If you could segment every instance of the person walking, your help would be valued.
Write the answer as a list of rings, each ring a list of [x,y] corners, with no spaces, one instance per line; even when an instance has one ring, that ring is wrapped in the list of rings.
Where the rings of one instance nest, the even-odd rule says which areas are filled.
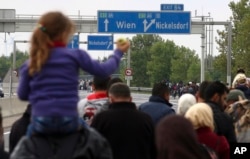
[[[213,81],[215,82],[212,82],[206,87],[204,95],[205,95],[205,103],[207,103],[211,108],[213,112],[214,125],[215,129],[214,131],[219,135],[222,135],[226,137],[228,142],[230,143],[234,143],[237,142],[234,127],[233,122],[230,116],[224,112],[224,110],[227,104],[226,101],[228,92],[229,92],[228,88],[222,83],[218,81]]]
[[[113,73],[119,65],[120,60],[123,55],[128,49],[130,45],[128,41],[121,41],[117,42],[117,48],[107,61],[103,63],[91,59],[87,52],[80,49],[70,49],[66,47],[69,40],[75,30],[73,22],[66,16],[62,13],[57,11],[51,11],[42,15],[38,22],[37,26],[33,32],[31,39],[30,56],[28,60],[22,65],[20,69],[19,86],[17,92],[19,99],[24,100],[28,100],[32,106],[31,127],[30,125],[29,133],[34,132],[47,134],[56,133],[69,133],[76,130],[79,125],[79,120],[77,108],[78,96],[78,79],[79,69],[81,69],[95,75],[106,77]]]
[[[170,107],[174,106],[170,103],[169,102],[170,96],[170,92],[169,88],[165,83],[161,82],[158,83],[155,83],[152,90],[152,94],[149,99],[149,101],[144,103],[139,106],[139,110],[146,113],[150,115],[155,125],[165,116],[167,115],[171,115],[175,114],[175,110]]]
[[[165,117],[157,124],[156,129],[156,133],[155,135],[156,139],[157,155],[157,159],[207,159],[209,158],[208,154],[205,154],[202,150],[195,131],[190,121],[183,116],[179,115],[173,115],[171,116],[167,116]]]
[[[198,103],[204,102],[205,100],[205,91],[207,87],[211,82],[212,81],[208,81],[204,80],[206,81],[202,81],[196,94],[197,102]]]
[[[226,99],[226,103],[227,103],[224,111],[225,111],[230,107],[228,106],[238,101],[244,99],[242,100],[246,99],[246,97],[242,91],[237,89],[231,89],[228,94]]]
[[[197,134],[199,142],[213,149],[216,153],[219,159],[229,159],[230,157],[230,149],[229,144],[227,140],[224,136],[220,136],[213,132],[214,130],[214,123],[212,111],[210,107],[205,103],[198,103],[196,104],[195,104],[186,111],[185,117],[190,120]]]
[[[232,88],[236,88],[239,83],[240,85],[243,81],[243,83],[247,82],[246,79],[247,78],[245,72],[246,71],[242,68],[238,68],[238,69],[232,83]]]
[[[94,117],[91,126],[94,128],[106,138],[110,144],[113,152],[114,159],[155,159],[156,151],[155,153],[154,127],[153,122],[149,115],[146,114],[137,110],[135,105],[132,101],[132,99],[129,87],[123,83],[115,83],[110,87],[109,92],[109,99],[110,105],[108,110],[101,112]]]
[[[90,125],[92,121],[94,116],[98,113],[104,110],[107,110],[108,108],[108,104],[107,87],[110,80],[110,77],[102,78],[103,77],[94,76],[93,81],[92,87],[93,89],[93,93],[89,94],[86,98],[82,99],[78,102],[78,106],[79,116],[89,125]]]
[[[184,116],[188,109],[196,103],[197,103],[196,99],[194,95],[190,93],[186,93],[182,95],[178,100],[177,114],[182,115]]]

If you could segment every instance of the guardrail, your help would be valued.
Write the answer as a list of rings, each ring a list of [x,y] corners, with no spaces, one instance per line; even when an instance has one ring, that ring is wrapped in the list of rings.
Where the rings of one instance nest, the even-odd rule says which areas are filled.
[[[136,91],[141,92],[139,91],[146,92],[151,92],[152,90],[152,88],[142,87],[130,87],[131,92],[132,91]],[[9,93],[4,93],[5,97],[9,97]],[[18,96],[16,95],[18,94],[15,93],[11,94],[11,96]]]
[[[67,16],[71,19],[78,20],[97,20],[97,16],[93,15],[83,15],[77,14],[79,15],[69,15]],[[37,20],[43,15],[34,15],[30,14],[32,15],[24,14],[17,14],[15,18],[18,19],[33,19]]]
[[[15,114],[19,114],[19,115],[24,112],[28,103],[27,101],[20,101],[17,96],[16,94],[11,94],[11,96],[9,96],[9,93],[5,93],[5,94],[4,98],[0,98],[0,105],[2,108],[2,114],[4,118],[6,117],[10,117],[14,115],[15,117]],[[131,92],[136,93],[143,93],[147,94],[151,92],[152,90],[152,88],[140,87],[130,87]]]
[[[140,91],[151,92],[152,90],[152,88],[140,87],[130,87],[130,90],[133,91]]]

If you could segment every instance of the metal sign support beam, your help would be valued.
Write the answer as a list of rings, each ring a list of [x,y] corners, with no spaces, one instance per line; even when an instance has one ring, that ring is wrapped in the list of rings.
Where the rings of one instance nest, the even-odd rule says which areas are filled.
[[[227,56],[227,82],[231,87],[231,64],[232,44],[232,26],[231,22],[215,21],[207,21],[209,22],[201,21],[194,21],[193,20],[192,25],[203,25],[205,28],[205,25],[222,25],[227,26],[228,36]],[[204,81],[204,53],[205,53],[203,48],[202,50],[201,57],[201,82]],[[202,39],[204,34],[205,36],[205,29],[201,29],[203,30],[201,34],[202,35],[201,37]],[[202,44],[201,47],[205,46],[205,42],[206,41],[202,40]]]
[[[13,58],[12,65],[10,74],[10,78],[9,91],[9,97],[11,97],[14,92],[13,91],[13,74],[15,70],[16,72],[16,43],[27,43],[30,41],[22,40],[16,40],[14,41]]]

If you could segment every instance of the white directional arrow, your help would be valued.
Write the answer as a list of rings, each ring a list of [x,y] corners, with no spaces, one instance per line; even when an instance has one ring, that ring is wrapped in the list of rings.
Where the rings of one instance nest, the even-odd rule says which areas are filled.
[[[105,19],[104,23],[105,25],[105,32],[109,31],[108,30],[108,23],[109,23],[108,19]]]
[[[107,49],[110,49],[108,48],[112,45],[112,41],[109,41],[109,45],[108,43]]]
[[[147,23],[148,23],[146,19],[143,21],[144,27],[144,32],[145,32],[155,23],[155,19],[150,20],[152,21],[147,25]]]

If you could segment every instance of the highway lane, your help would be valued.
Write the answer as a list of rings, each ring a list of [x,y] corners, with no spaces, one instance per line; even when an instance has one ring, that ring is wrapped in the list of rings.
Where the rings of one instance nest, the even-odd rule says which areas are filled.
[[[148,101],[148,100],[150,96],[150,94],[146,94],[132,93],[132,101],[138,106],[143,103]],[[5,144],[5,148],[8,152],[9,144],[9,131],[5,131],[7,132],[4,132],[4,140]],[[89,93],[90,92],[83,91],[79,91],[79,94],[80,98],[85,98]],[[171,102],[174,106],[172,107],[176,110],[178,99],[175,99],[171,98],[170,100],[170,104]]]

